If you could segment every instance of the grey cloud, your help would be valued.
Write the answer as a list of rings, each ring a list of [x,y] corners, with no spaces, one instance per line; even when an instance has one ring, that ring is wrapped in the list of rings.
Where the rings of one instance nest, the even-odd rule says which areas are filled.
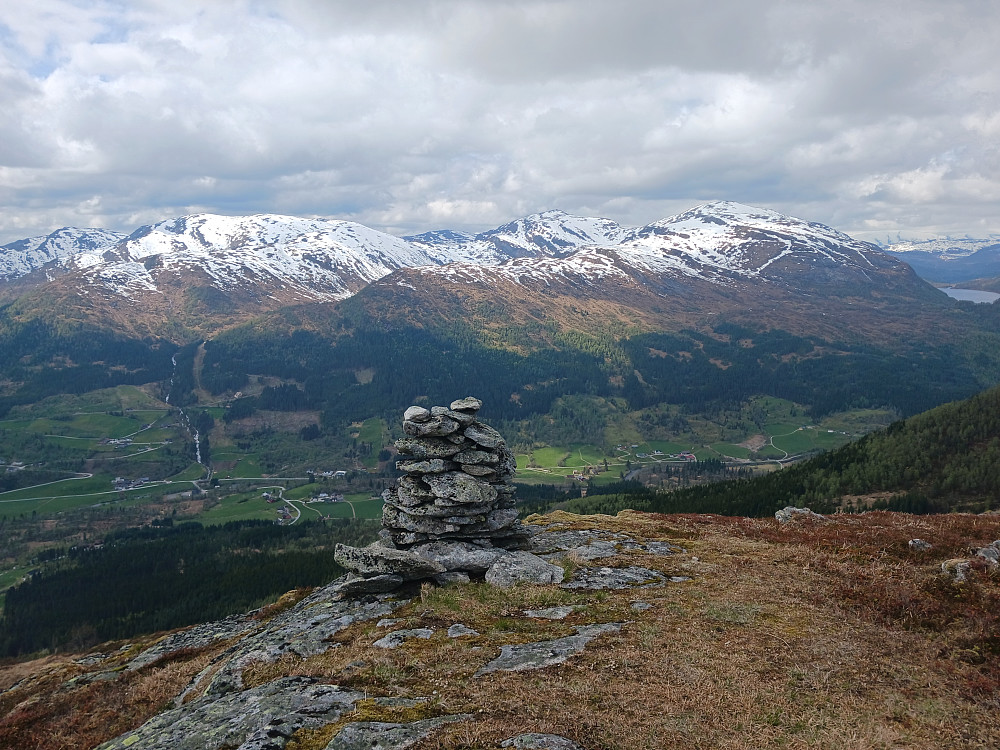
[[[0,9],[0,21],[11,30],[0,45],[0,241],[79,222],[130,230],[136,223],[196,209],[233,213],[261,211],[338,216],[407,232],[447,226],[479,230],[522,214],[553,207],[635,223],[651,221],[704,200],[723,198],[764,205],[857,232],[881,232],[886,224],[906,220],[913,231],[955,231],[963,225],[999,228],[1000,186],[1000,74],[992,60],[999,11],[991,3],[876,0],[837,2],[727,0],[718,3],[580,0],[387,0],[377,3],[318,3],[302,0],[202,4],[181,0],[80,6],[59,0],[38,0],[37,10]],[[55,68],[42,77],[35,71],[41,57]]]

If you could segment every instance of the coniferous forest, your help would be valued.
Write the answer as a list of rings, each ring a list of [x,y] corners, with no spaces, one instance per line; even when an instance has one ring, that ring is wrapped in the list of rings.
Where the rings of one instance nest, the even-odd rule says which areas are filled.
[[[108,535],[103,545],[46,551],[49,562],[43,571],[8,591],[0,624],[0,655],[14,656],[46,649],[85,648],[96,643],[200,623],[262,606],[290,589],[325,584],[344,571],[333,560],[334,543],[365,544],[373,539],[378,527],[375,521],[327,520],[280,527],[270,522],[240,521],[212,527],[191,522],[125,530]]]

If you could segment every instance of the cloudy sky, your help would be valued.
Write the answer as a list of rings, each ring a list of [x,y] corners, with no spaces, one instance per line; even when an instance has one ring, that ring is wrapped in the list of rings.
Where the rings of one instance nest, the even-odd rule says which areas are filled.
[[[992,0],[542,0],[267,0],[192,2],[188,0],[33,0],[0,4],[0,242],[46,233],[61,226],[96,226],[129,231],[142,224],[197,211],[233,214],[268,212],[350,219],[398,234],[446,227],[479,231],[551,207],[637,226],[715,199],[735,200],[819,221],[866,239],[1000,234],[1000,4]]]

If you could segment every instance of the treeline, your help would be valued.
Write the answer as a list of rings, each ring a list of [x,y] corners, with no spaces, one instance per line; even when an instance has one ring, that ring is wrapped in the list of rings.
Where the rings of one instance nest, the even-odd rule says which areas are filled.
[[[490,345],[462,322],[443,323],[436,329],[348,319],[345,315],[323,332],[286,328],[263,329],[250,325],[223,333],[207,344],[201,383],[214,393],[245,389],[250,374],[278,377],[301,385],[268,386],[259,396],[242,398],[231,406],[229,420],[251,415],[257,409],[321,411],[324,430],[374,415],[390,417],[422,395],[432,403],[447,403],[458,395],[475,394],[489,404],[491,420],[515,422],[553,413],[557,399],[568,394],[626,400],[631,411],[666,403],[678,404],[695,413],[741,402],[755,395],[768,394],[811,406],[811,418],[854,408],[891,408],[909,416],[946,401],[967,397],[980,390],[982,377],[951,342],[903,354],[862,345],[832,344],[779,331],[754,331],[729,324],[718,324],[714,336],[694,331],[642,334],[620,339],[618,343],[542,330],[507,331]],[[593,414],[575,432],[593,432],[602,415]],[[547,336],[552,346],[541,346],[531,336]]]
[[[295,587],[323,585],[343,572],[332,558],[335,542],[364,545],[377,534],[378,522],[345,519],[280,526],[264,521],[246,521],[206,527],[192,522],[128,530],[110,535],[101,547],[78,547],[65,550],[63,556],[49,551],[50,560],[42,571],[7,592],[3,615],[0,619],[0,654],[11,656],[69,647],[84,648],[96,643],[208,621],[254,608]]]
[[[787,505],[805,506],[827,512],[841,505],[841,497],[891,492],[891,496],[872,507],[918,513],[941,512],[957,509],[984,510],[996,507],[1000,493],[1000,388],[994,388],[961,402],[946,404],[872,434],[846,446],[785,469],[758,478],[705,485],[667,493],[648,490],[624,492],[612,496],[588,497],[570,501],[567,508],[578,513],[614,513],[624,508],[663,513],[714,513],[743,516],[766,516]]]

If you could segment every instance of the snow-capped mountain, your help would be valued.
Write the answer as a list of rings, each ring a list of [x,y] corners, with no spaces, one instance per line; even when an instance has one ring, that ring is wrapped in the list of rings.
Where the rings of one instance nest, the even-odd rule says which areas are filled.
[[[884,248],[885,252],[906,262],[923,278],[936,282],[953,284],[976,279],[1000,277],[1000,239],[987,239],[937,240],[895,243]]]
[[[496,265],[461,263],[399,269],[366,287],[356,299],[370,317],[392,318],[412,309],[432,311],[443,320],[460,319],[473,326],[558,326],[595,333],[633,328],[678,330],[726,319],[755,327],[774,327],[835,340],[846,333],[885,342],[901,335],[921,316],[938,314],[950,304],[945,295],[917,277],[908,265],[881,252],[876,246],[855,240],[829,227],[734,203],[718,201],[625,233],[620,243],[606,246],[587,245],[554,257],[515,258]]]
[[[788,283],[798,276],[809,282],[834,279],[870,281],[869,272],[894,264],[873,245],[855,240],[847,235],[821,224],[803,221],[768,210],[731,202],[715,202],[706,204],[639,229],[616,249],[620,256],[630,265],[655,273],[682,274],[722,283],[737,279],[766,279]]]
[[[431,264],[435,261],[405,241],[353,222],[270,215],[231,217],[199,213],[143,227],[104,253],[82,253],[73,257],[69,264],[81,270],[82,278],[125,298],[139,292],[160,292],[162,286],[192,274],[201,277],[202,281],[225,292],[245,291],[255,296],[270,296],[283,302],[342,299],[397,267]]]
[[[1000,244],[1000,238],[995,237],[988,239],[973,239],[969,238],[955,239],[938,239],[914,241],[899,241],[880,246],[885,252],[902,257],[911,252],[916,252],[934,255],[942,259],[955,259],[971,255],[983,248]]]
[[[19,240],[0,247],[0,280],[10,280],[32,273],[50,264],[63,262],[80,253],[100,254],[124,239],[126,235],[118,232],[100,229],[79,229],[66,227],[59,229],[47,235]]]
[[[542,212],[476,235],[445,230],[401,239],[352,222],[271,215],[232,217],[203,214],[181,217],[138,229],[126,238],[109,233],[50,263],[61,264],[66,273],[44,283],[45,305],[100,309],[98,315],[122,327],[150,333],[168,326],[190,326],[206,334],[256,314],[295,304],[340,301],[374,285],[383,290],[433,288],[432,296],[464,294],[473,286],[498,298],[531,302],[542,295],[611,300],[643,297],[640,307],[653,308],[655,299],[687,298],[690,310],[729,304],[748,305],[753,298],[803,293],[818,296],[864,296],[868,294],[941,295],[916,277],[908,267],[876,248],[822,225],[731,202],[715,202],[633,230],[607,220],[571,216],[559,211]],[[404,292],[410,303],[381,294],[383,306],[432,304]]]
[[[498,228],[475,235],[448,231],[431,232],[404,238],[436,259],[439,263],[462,262],[484,265],[496,265],[515,258],[557,257],[566,255],[583,246],[615,246],[626,237],[629,231],[611,220],[573,216],[559,210],[550,210],[513,221]]]
[[[518,257],[492,267],[470,262],[420,270],[423,274],[488,284],[490,277],[520,283],[599,280],[612,276],[624,278],[650,277],[689,278],[726,286],[739,281],[764,280],[786,284],[808,284],[837,282],[866,284],[873,281],[872,273],[902,265],[879,251],[877,247],[820,224],[806,222],[768,210],[730,202],[714,202],[634,230],[607,227],[600,243],[582,241],[583,247],[571,248],[567,245],[553,257]]]

